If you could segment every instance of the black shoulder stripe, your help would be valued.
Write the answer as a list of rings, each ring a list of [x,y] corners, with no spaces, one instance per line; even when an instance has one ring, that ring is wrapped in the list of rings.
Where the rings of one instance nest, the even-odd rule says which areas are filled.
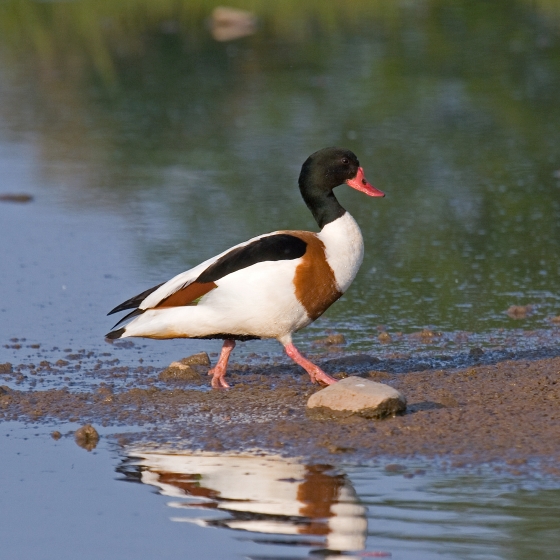
[[[288,234],[277,234],[261,238],[245,246],[236,248],[224,255],[209,267],[197,278],[196,282],[213,282],[227,275],[260,262],[267,261],[292,260],[302,257],[306,253],[307,243],[298,237]]]
[[[122,303],[110,311],[107,315],[110,315],[124,310],[137,308],[146,297],[163,285],[162,283],[143,292],[137,295]]]

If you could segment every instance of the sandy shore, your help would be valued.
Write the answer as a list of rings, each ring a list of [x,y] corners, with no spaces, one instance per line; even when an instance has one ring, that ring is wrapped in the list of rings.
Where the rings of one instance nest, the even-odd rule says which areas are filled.
[[[161,381],[156,368],[110,365],[82,368],[80,374],[88,383],[41,390],[37,379],[66,375],[62,380],[69,380],[77,366],[69,362],[52,364],[46,361],[30,366],[0,366],[0,419],[55,423],[70,421],[108,426],[138,426],[138,434],[126,436],[128,441],[179,442],[194,449],[219,450],[240,450],[261,449],[317,461],[363,462],[383,458],[403,459],[413,457],[439,458],[456,467],[489,463],[519,473],[536,468],[560,476],[557,464],[560,458],[560,356],[548,357],[541,355],[504,359],[484,357],[484,363],[477,363],[477,356],[470,355],[471,366],[414,371],[414,361],[395,358],[391,364],[364,354],[323,359],[322,366],[335,376],[358,375],[394,386],[408,397],[408,409],[405,415],[383,420],[368,420],[356,417],[341,419],[319,419],[308,415],[305,405],[309,396],[320,388],[310,384],[308,376],[292,365],[233,365],[229,376],[232,386],[230,390],[209,390],[205,370],[200,370],[200,381],[186,383]],[[34,381],[22,391],[13,388],[21,379]]]

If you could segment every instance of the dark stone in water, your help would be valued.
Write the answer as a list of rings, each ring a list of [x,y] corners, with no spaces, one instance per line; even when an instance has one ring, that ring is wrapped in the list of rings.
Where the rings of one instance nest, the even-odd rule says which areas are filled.
[[[82,447],[88,451],[92,451],[97,446],[99,439],[99,435],[96,429],[90,424],[86,424],[80,428],[75,432],[75,440],[78,446]]]
[[[6,193],[4,194],[0,194],[0,202],[26,203],[30,202],[34,199],[31,195],[25,194]]]

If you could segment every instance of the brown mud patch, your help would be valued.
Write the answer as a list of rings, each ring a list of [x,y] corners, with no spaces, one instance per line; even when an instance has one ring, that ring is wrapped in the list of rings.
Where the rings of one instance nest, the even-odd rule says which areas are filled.
[[[3,385],[0,390],[0,420],[19,420],[39,422],[76,422],[110,426],[140,426],[141,433],[126,436],[128,441],[179,442],[194,449],[243,451],[257,449],[318,460],[333,460],[333,454],[345,462],[358,462],[384,458],[437,457],[451,459],[451,464],[458,467],[493,462],[504,463],[517,473],[526,470],[537,461],[545,471],[560,474],[554,465],[560,458],[560,357],[506,360],[467,367],[396,373],[371,356],[359,355],[324,362],[325,369],[340,378],[348,373],[361,375],[393,386],[405,395],[409,403],[406,415],[382,420],[370,420],[359,417],[323,420],[315,418],[306,411],[307,398],[319,388],[311,385],[308,376],[292,365],[269,365],[233,366],[228,378],[233,387],[228,390],[215,390],[187,383],[161,383],[154,368],[100,368],[84,373],[96,380],[97,385],[21,391]],[[22,373],[6,369],[3,378],[17,379]]]

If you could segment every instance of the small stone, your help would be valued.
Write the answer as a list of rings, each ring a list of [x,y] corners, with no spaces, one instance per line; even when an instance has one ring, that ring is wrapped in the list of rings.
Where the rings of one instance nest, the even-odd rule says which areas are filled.
[[[159,375],[159,380],[164,381],[202,381],[202,378],[199,372],[193,367],[180,362],[172,362],[168,368],[162,371]]]
[[[391,379],[392,376],[386,372],[375,370],[370,370],[367,375],[373,380],[376,381],[386,380]]]
[[[471,357],[475,358],[479,358],[484,355],[484,351],[482,348],[478,347],[474,347],[470,349],[469,354]]]
[[[385,331],[384,331],[379,334],[378,339],[381,343],[390,343],[392,340],[391,336]]]
[[[534,305],[530,304],[525,305],[514,305],[510,306],[506,312],[509,317],[513,319],[520,319],[525,318],[533,313],[534,309]]]
[[[11,193],[6,193],[4,194],[0,194],[0,202],[26,203],[30,202],[34,199],[32,196],[27,194]]]
[[[323,345],[327,346],[338,345],[342,345],[346,344],[346,340],[343,334],[333,334],[324,338],[313,341],[313,345]]]
[[[51,433],[51,437],[55,440],[59,440],[62,436],[61,432],[60,432],[56,430]]]
[[[412,339],[417,339],[421,340],[425,342],[442,336],[441,332],[430,330],[432,329],[424,329],[421,331],[412,333],[408,336]]]
[[[102,386],[96,391],[98,395],[99,395],[102,402],[106,403],[110,403],[114,401],[114,396],[111,388],[106,386]]]
[[[368,418],[382,418],[388,416],[393,416],[406,410],[406,398],[395,389],[387,385],[367,380],[360,377],[351,376],[325,388],[312,395],[309,399],[307,405],[308,409],[318,409],[322,412],[326,409],[349,415],[356,414]]]
[[[13,369],[12,364],[8,362],[4,363],[1,363],[0,366],[0,374],[7,374],[12,373]]]
[[[406,470],[406,467],[402,465],[395,463],[391,463],[393,464],[388,464],[384,467],[386,472],[391,472],[395,473],[402,472]]]
[[[99,435],[96,429],[90,424],[86,424],[80,428],[75,432],[75,440],[77,445],[89,451],[93,450],[96,447],[99,440]]]
[[[134,342],[129,340],[117,340],[119,341],[115,342],[115,346],[119,348],[131,348],[135,346]]]
[[[373,368],[380,360],[376,357],[365,354],[359,354],[357,355],[346,355],[342,357],[330,360],[329,361],[329,367],[333,369],[360,371],[366,371]]]
[[[205,352],[200,352],[198,353],[187,357],[180,360],[180,363],[189,366],[197,365],[204,366],[210,366],[211,364],[208,354]]]
[[[460,406],[460,404],[453,394],[445,390],[441,390],[434,395],[437,403],[447,408],[454,408]]]

